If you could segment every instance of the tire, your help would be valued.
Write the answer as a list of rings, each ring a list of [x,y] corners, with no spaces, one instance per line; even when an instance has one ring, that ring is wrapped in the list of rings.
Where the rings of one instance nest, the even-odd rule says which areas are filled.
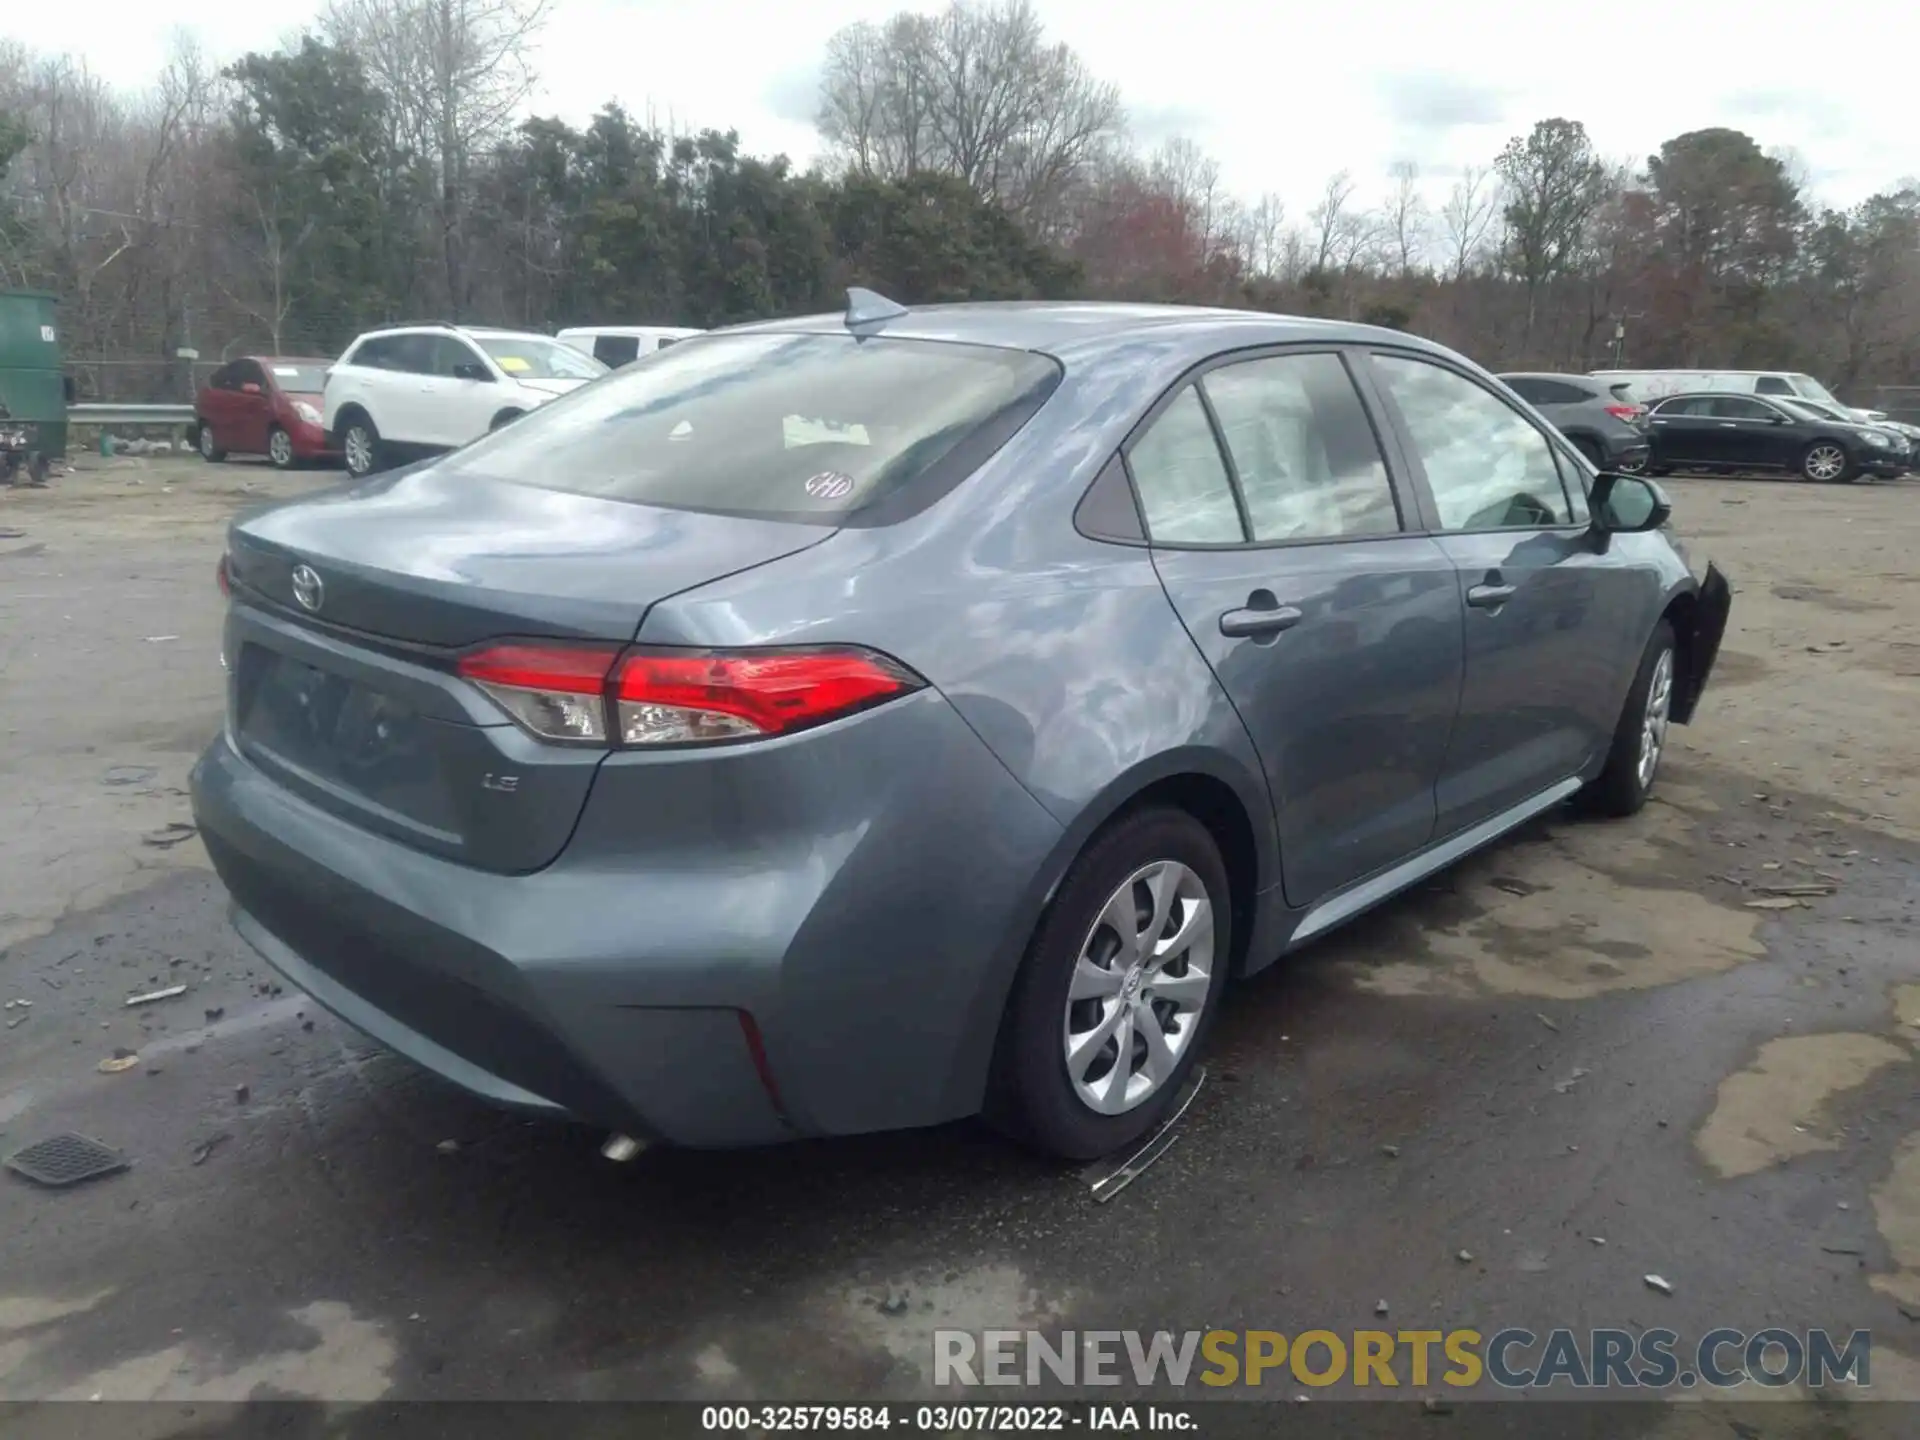
[[[1618,474],[1637,475],[1645,471],[1648,466],[1648,459],[1644,456],[1638,459],[1623,459],[1613,467]]]
[[[227,452],[217,447],[211,427],[203,422],[198,428],[196,439],[196,448],[204,461],[211,463],[222,463],[227,457]]]
[[[1217,846],[1204,826],[1184,811],[1153,807],[1127,815],[1096,836],[1072,866],[1033,936],[1007,1007],[997,1050],[988,1119],[1023,1143],[1043,1153],[1075,1161],[1098,1158],[1137,1143],[1156,1129],[1177,1102],[1220,1003],[1232,949],[1232,905],[1226,871]],[[1162,952],[1161,965],[1126,966],[1129,947],[1109,913],[1125,910],[1121,925],[1149,928],[1153,911],[1141,918],[1140,906],[1158,894],[1166,895],[1166,924],[1189,943]],[[1144,1014],[1164,1044],[1159,1075],[1151,1073],[1146,1032],[1134,1029]],[[1069,1034],[1080,1034],[1085,1049],[1077,1083],[1070,1071]],[[1116,1077],[1119,1032],[1127,1037],[1130,1062],[1125,1077]],[[1085,999],[1070,1000],[1070,988],[1084,976],[1095,980]],[[1093,1108],[1099,1094],[1107,1096],[1108,1113]]]
[[[495,416],[489,426],[489,432],[496,431],[522,417],[524,412],[517,410],[506,410]]]
[[[1840,444],[1831,441],[1815,440],[1802,455],[1799,468],[1804,478],[1816,483],[1835,483],[1851,481],[1858,471]]]
[[[1607,469],[1601,450],[1592,440],[1581,435],[1570,439],[1571,445],[1599,472]]]
[[[1666,466],[1649,465],[1645,472],[1653,477],[1660,478],[1671,476],[1674,472],[1672,467]]]
[[[1624,705],[1606,761],[1600,775],[1582,792],[1587,808],[1604,815],[1622,818],[1637,813],[1644,805],[1658,777],[1658,765],[1664,755],[1679,660],[1672,623],[1663,617],[1654,628]],[[1650,763],[1643,762],[1650,735],[1653,753]]]
[[[299,460],[294,452],[290,434],[283,428],[277,425],[270,428],[268,436],[268,458],[276,469],[285,471],[295,469]]]
[[[355,479],[365,478],[383,468],[382,448],[378,431],[371,419],[362,412],[353,411],[338,430],[345,469]]]

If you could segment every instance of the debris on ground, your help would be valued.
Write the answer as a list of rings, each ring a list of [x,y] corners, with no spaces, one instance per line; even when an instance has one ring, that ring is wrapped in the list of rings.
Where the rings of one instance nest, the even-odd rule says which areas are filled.
[[[61,1188],[126,1170],[130,1164],[123,1154],[88,1137],[74,1133],[64,1133],[35,1142],[8,1156],[4,1162],[5,1166],[28,1179],[47,1187]]]
[[[1389,1312],[1389,1304],[1387,1300],[1381,1299],[1376,1304],[1374,1312],[1377,1316],[1386,1316]]]
[[[158,772],[153,766],[120,765],[109,768],[102,776],[101,783],[106,786],[120,787],[144,784],[154,779]]]
[[[1457,1254],[1455,1258],[1461,1263],[1471,1263],[1474,1258],[1471,1252],[1465,1249],[1461,1249]]]
[[[1836,892],[1836,885],[1829,883],[1820,882],[1782,885],[1761,885],[1752,887],[1761,894],[1776,897],[1796,897],[1829,896]]]
[[[1604,1237],[1596,1236],[1589,1236],[1590,1243],[1596,1246],[1605,1246],[1607,1242]]]
[[[1492,887],[1505,893],[1519,897],[1525,897],[1536,893],[1537,887],[1522,880],[1503,876],[1493,878],[1488,882]]]
[[[895,1316],[905,1313],[908,1308],[907,1293],[903,1290],[890,1290],[886,1297],[880,1303],[878,1308],[884,1315]]]
[[[1861,1256],[1864,1252],[1862,1248],[1857,1246],[1824,1246],[1820,1247],[1823,1253],[1841,1256]]]
[[[236,1103],[246,1104],[250,1097],[250,1087],[244,1083],[235,1086],[234,1095]]]
[[[197,826],[188,822],[169,822],[168,824],[141,837],[144,844],[158,848],[169,848],[186,840],[197,834]]]
[[[1586,1068],[1575,1068],[1564,1078],[1556,1083],[1553,1087],[1556,1092],[1562,1094],[1568,1093],[1584,1078],[1590,1073]]]
[[[123,1048],[116,1048],[112,1056],[101,1060],[96,1067],[99,1072],[110,1074],[121,1073],[138,1065],[139,1057],[136,1052]]]
[[[437,1143],[436,1150],[442,1154],[456,1154],[460,1149],[460,1144],[458,1140],[452,1139],[447,1139]]]
[[[1398,1158],[1401,1152],[1400,1147],[1396,1145],[1388,1144],[1381,1147],[1382,1153],[1388,1158]]]
[[[1647,1287],[1665,1295],[1671,1295],[1675,1292],[1673,1286],[1664,1278],[1656,1274],[1649,1274],[1644,1277],[1644,1282]]]
[[[1434,1397],[1428,1397],[1422,1400],[1422,1412],[1426,1414],[1443,1416],[1453,1414],[1453,1408],[1449,1403]]]
[[[204,1014],[206,1021],[210,1023],[220,1020],[224,1014],[224,1007],[210,1007],[205,1009]]]
[[[129,997],[125,1002],[125,1008],[132,1008],[176,997],[185,993],[188,987],[181,984]]]
[[[1560,1029],[1558,1024],[1545,1014],[1536,1012],[1535,1018],[1544,1026],[1551,1031],[1558,1033]]]
[[[231,1137],[223,1131],[193,1146],[193,1158],[191,1163],[195,1166],[201,1166],[223,1144]]]
[[[152,636],[143,637],[145,643],[160,643],[179,640],[179,635],[156,635]]]
[[[1806,908],[1800,899],[1786,896],[1773,896],[1771,897],[1745,902],[1745,907],[1760,910],[1781,911],[1802,908]]]

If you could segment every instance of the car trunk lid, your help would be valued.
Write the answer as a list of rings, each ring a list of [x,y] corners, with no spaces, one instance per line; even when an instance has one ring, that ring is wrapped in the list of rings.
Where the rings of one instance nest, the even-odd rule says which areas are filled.
[[[487,869],[520,873],[542,867],[559,853],[580,813],[603,749],[538,742],[453,668],[459,653],[485,641],[518,637],[628,644],[654,601],[818,544],[832,528],[669,510],[463,476],[456,485],[427,468],[386,477],[374,485],[301,500],[239,521],[230,533],[226,572],[235,599],[228,620],[229,734],[241,752],[310,802],[380,834]]]

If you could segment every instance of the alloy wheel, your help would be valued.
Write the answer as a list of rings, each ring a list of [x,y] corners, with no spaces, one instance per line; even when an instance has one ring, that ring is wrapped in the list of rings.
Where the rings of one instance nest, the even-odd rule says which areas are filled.
[[[373,441],[366,428],[358,423],[348,428],[344,438],[345,461],[349,472],[356,476],[364,476],[373,469]]]
[[[1212,904],[1202,879],[1187,865],[1166,859],[1141,867],[1111,894],[1083,942],[1069,988],[1063,1031],[1064,1060],[1075,1094],[1091,1111],[1112,1116],[1134,1109],[1165,1087],[1196,1033],[1212,982],[1216,933]]]
[[[211,461],[216,453],[216,449],[213,434],[209,425],[203,423],[199,430],[197,440],[197,447],[203,459]]]
[[[293,464],[293,455],[290,437],[285,431],[276,429],[269,436],[269,457],[276,466],[285,468]]]
[[[1650,681],[1642,726],[1636,775],[1643,790],[1651,785],[1664,747],[1670,716],[1674,673],[1673,650],[1669,648],[1662,651]]]
[[[1824,443],[1815,445],[1807,454],[1804,467],[1809,478],[1823,482],[1835,480],[1845,469],[1846,459],[1843,451],[1836,445]]]

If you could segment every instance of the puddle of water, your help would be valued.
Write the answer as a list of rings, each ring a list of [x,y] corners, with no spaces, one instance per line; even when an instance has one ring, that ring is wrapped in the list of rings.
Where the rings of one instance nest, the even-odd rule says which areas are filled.
[[[1920,1131],[1906,1137],[1896,1149],[1888,1175],[1872,1192],[1877,1227],[1897,1268],[1893,1273],[1872,1277],[1872,1286],[1902,1303],[1920,1310]]]

